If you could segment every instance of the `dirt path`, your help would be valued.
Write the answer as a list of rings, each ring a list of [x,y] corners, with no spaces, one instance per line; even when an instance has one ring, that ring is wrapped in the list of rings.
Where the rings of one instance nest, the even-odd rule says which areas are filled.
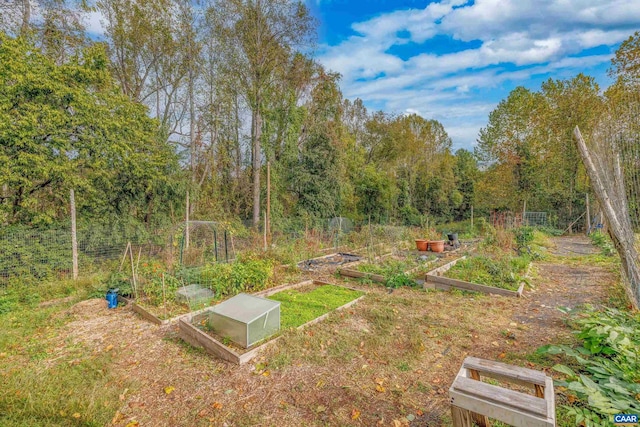
[[[176,326],[162,327],[150,325],[127,309],[107,310],[103,300],[92,300],[77,304],[70,314],[74,320],[66,327],[70,345],[81,344],[95,352],[110,352],[122,387],[121,408],[114,416],[113,425],[166,426],[377,426],[430,426],[449,425],[447,390],[465,356],[470,355],[519,364],[528,364],[524,356],[551,340],[557,340],[571,333],[563,323],[567,315],[558,310],[559,306],[572,308],[587,303],[597,304],[605,300],[607,285],[616,279],[602,267],[588,266],[578,260],[570,263],[538,263],[531,288],[519,299],[485,295],[402,289],[389,294],[380,286],[348,283],[368,291],[368,296],[345,313],[336,314],[304,331],[285,333],[282,339],[254,363],[239,367],[215,359],[181,342],[176,336]],[[555,239],[556,253],[571,256],[596,252],[586,239],[572,237]],[[339,284],[340,278],[326,277]]]
[[[523,300],[514,313],[514,318],[518,324],[526,325],[529,331],[524,338],[530,345],[541,345],[569,334],[570,332],[564,324],[567,314],[560,310],[569,311],[586,304],[599,305],[607,300],[608,285],[614,279],[609,271],[599,266],[590,266],[580,262],[576,265],[568,264],[541,263],[535,263],[535,272],[536,278],[532,283],[532,288],[525,293]],[[579,235],[553,239],[555,246],[553,253],[565,257],[580,257],[599,253],[599,249],[592,245],[588,238]]]

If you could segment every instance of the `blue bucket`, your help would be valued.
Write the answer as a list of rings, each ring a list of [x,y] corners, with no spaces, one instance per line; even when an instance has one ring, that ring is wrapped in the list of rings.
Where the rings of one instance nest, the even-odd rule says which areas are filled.
[[[107,293],[106,295],[106,299],[108,303],[108,308],[111,309],[116,308],[118,303],[117,296],[117,290],[110,289]]]

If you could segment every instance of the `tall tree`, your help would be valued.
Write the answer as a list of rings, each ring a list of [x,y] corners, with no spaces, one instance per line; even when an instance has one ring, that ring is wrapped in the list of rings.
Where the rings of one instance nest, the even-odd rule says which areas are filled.
[[[293,51],[310,43],[314,35],[315,23],[304,4],[298,1],[280,0],[215,0],[208,10],[215,25],[215,34],[220,40],[222,49],[220,53],[224,58],[225,67],[238,78],[240,89],[251,111],[252,168],[253,180],[253,224],[258,225],[260,218],[260,194],[261,148],[263,124],[263,107],[265,94],[273,84],[277,69],[284,67],[289,63]]]

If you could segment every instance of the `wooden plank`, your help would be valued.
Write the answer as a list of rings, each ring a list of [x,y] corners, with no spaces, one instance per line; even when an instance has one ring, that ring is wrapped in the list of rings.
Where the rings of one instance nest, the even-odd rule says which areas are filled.
[[[463,290],[499,295],[511,297],[519,297],[518,292],[500,288],[468,282],[463,281],[461,280],[448,278],[439,276],[427,275],[427,281],[435,283],[435,289],[448,290],[452,288]]]
[[[553,420],[547,417],[547,403],[542,399],[533,396],[462,377],[457,377],[450,389],[450,396],[452,405],[499,420],[514,426],[543,427],[553,426]]]
[[[470,411],[463,409],[453,405],[451,405],[451,409],[452,421],[453,427],[473,427],[473,423]]]
[[[542,372],[530,369],[494,361],[487,360],[474,357],[466,357],[462,366],[466,369],[477,372],[481,375],[501,381],[510,382],[517,384],[530,386],[537,385],[544,386],[546,382],[547,376]]]
[[[461,257],[453,260],[444,265],[437,268],[428,272],[427,275],[433,275],[438,276],[444,273],[450,269],[458,262],[462,260],[466,259],[466,255]]]
[[[166,321],[160,320],[159,318],[152,314],[144,308],[138,304],[134,302],[132,306],[133,311],[137,313],[146,320],[158,325],[162,325],[166,323],[168,322]]]
[[[226,346],[183,319],[180,319],[178,323],[179,327],[179,336],[192,345],[203,348],[210,354],[236,364],[240,364],[240,359],[238,354]]]
[[[475,423],[480,427],[490,427],[490,422],[487,416],[482,414],[472,413],[472,417]],[[480,373],[476,370],[468,369],[468,373],[473,380],[480,381]]]
[[[544,397],[547,408],[547,417],[553,422],[550,424],[555,426],[555,417],[556,413],[555,404],[555,395],[553,381],[552,377],[547,377],[544,390]]]
[[[302,282],[291,284],[285,284],[281,285],[261,291],[252,294],[252,295],[263,297],[267,297],[284,290],[293,289],[313,284],[315,282],[312,280],[307,280]]]
[[[372,273],[362,272],[356,270],[346,269],[338,269],[338,273],[345,276],[355,278],[363,278],[371,280],[376,282],[385,283],[388,281],[384,276]]]

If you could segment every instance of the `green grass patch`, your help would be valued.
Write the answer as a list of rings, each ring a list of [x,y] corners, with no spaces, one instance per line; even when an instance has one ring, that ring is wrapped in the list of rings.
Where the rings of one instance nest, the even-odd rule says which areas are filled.
[[[11,285],[0,289],[1,310],[0,316],[0,378],[2,389],[0,396],[0,426],[100,426],[109,424],[121,403],[118,397],[124,388],[134,388],[125,380],[121,380],[113,367],[111,353],[104,352],[96,353],[82,345],[69,343],[60,334],[64,326],[74,318],[65,313],[71,306],[94,292],[97,277],[76,281],[55,281],[42,283],[37,287]],[[60,353],[60,344],[66,345],[64,351]],[[38,305],[45,301],[52,301],[47,305]]]
[[[306,292],[302,290],[293,289],[279,292],[269,297],[271,299],[281,302],[281,329],[294,328],[304,324],[349,302],[363,295],[363,292],[332,285],[323,285]]]
[[[506,289],[511,290],[517,290],[521,282],[525,280],[524,275],[530,262],[529,258],[525,256],[514,257],[510,256],[495,257],[483,256],[475,256],[458,262],[446,273],[447,277],[474,283]]]

